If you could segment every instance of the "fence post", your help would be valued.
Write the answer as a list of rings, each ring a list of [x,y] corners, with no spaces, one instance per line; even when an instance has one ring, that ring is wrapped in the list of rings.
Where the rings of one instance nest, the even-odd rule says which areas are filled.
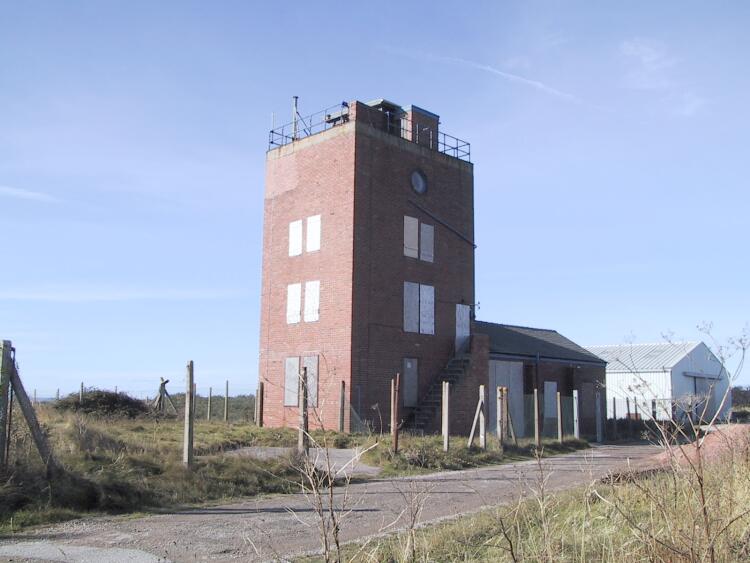
[[[580,439],[579,421],[578,406],[578,390],[573,390],[573,418],[574,436],[576,439]]]
[[[630,398],[626,396],[626,412],[627,426],[628,438],[632,438],[632,433],[633,427],[631,415],[630,404]]]
[[[259,428],[263,428],[263,416],[264,386],[264,382],[259,382],[258,394],[256,397],[256,403],[258,411],[258,415],[256,419],[256,422]]]
[[[441,411],[442,417],[442,421],[443,451],[448,453],[450,445],[450,425],[449,418],[450,408],[449,404],[450,384],[448,381],[442,381],[442,407]]]
[[[208,397],[207,410],[207,420],[210,421],[211,419],[211,412],[212,392],[212,387],[209,387]]]
[[[393,390],[393,416],[392,435],[393,439],[392,442],[393,452],[398,453],[399,427],[398,429],[399,406],[400,373],[398,371],[396,374],[395,380],[392,380],[394,385]]]
[[[56,391],[56,401],[59,401],[60,397],[60,392],[59,387]]]
[[[652,398],[651,404],[651,412],[652,418],[655,422],[657,418],[657,416],[656,400]]]
[[[496,390],[496,431],[500,447],[503,447],[505,435],[503,402],[504,388],[497,385]]]
[[[341,381],[340,387],[339,402],[339,412],[338,431],[342,433],[344,432],[345,420],[345,382]]]
[[[33,391],[33,405],[36,406],[38,405],[37,395],[37,391],[35,388]]]
[[[192,359],[187,365],[185,401],[184,443],[183,446],[183,464],[189,468],[192,466],[193,460],[193,399],[194,401],[193,392],[193,381],[194,373],[193,374],[194,365]]]
[[[225,386],[224,411],[224,422],[228,422],[229,398],[229,383],[226,379]]]
[[[84,388],[84,384],[82,381],[80,385],[79,398],[79,404],[82,404],[83,402]]]
[[[308,418],[307,414],[308,402],[307,373],[307,368],[303,366],[300,373],[299,388],[299,402],[298,400],[299,414],[298,443],[297,446],[298,452],[307,454],[309,450],[308,439]]]
[[[617,414],[616,401],[616,397],[612,398],[613,420],[613,426],[612,439],[615,440],[617,439]]]
[[[562,420],[561,397],[561,392],[557,391],[556,395],[557,417],[557,424],[558,442],[562,444],[563,440],[563,425]]]
[[[479,445],[481,449],[486,449],[486,417],[485,413],[486,409],[486,402],[485,387],[482,383],[479,387],[479,400],[481,405],[481,409],[479,415]]]
[[[597,442],[603,442],[603,434],[602,413],[601,394],[598,390],[595,395],[595,404],[596,426],[596,430]]]
[[[12,355],[12,345],[11,341],[3,340],[0,344],[0,447],[0,466],[5,467],[7,463],[6,446],[6,441],[8,436],[9,420],[8,422],[10,412],[9,405],[10,375],[13,368],[12,365],[13,360]]]
[[[538,388],[534,388],[533,392],[534,412],[534,434],[535,444],[538,449],[541,445],[540,439],[539,416]]]

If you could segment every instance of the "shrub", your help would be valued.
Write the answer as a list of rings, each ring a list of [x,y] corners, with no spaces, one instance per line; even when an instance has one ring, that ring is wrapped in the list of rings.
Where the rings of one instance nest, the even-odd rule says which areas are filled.
[[[69,411],[100,416],[116,416],[133,418],[147,414],[149,409],[145,402],[123,393],[119,393],[91,388],[84,391],[82,401],[77,393],[71,394],[57,401],[54,405],[57,410],[62,412]]]

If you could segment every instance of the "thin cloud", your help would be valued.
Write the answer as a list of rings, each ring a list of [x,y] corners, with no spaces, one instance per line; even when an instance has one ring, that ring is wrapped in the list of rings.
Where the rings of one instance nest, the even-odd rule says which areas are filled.
[[[51,195],[40,192],[0,185],[0,196],[16,199],[46,203],[59,203],[59,199]]]
[[[537,80],[530,79],[520,75],[504,71],[490,65],[457,57],[435,55],[427,53],[418,53],[402,50],[391,50],[392,52],[413,58],[430,61],[454,64],[486,72],[500,77],[510,82],[530,87],[547,94],[569,102],[579,104],[583,101],[573,94],[562,91]]]
[[[0,290],[0,301],[20,301],[74,303],[105,302],[156,301],[187,301],[232,299],[248,296],[246,291],[231,289],[155,289],[67,286],[65,287],[52,287]]]
[[[631,63],[631,67],[625,78],[625,83],[628,88],[639,90],[666,90],[673,86],[668,74],[669,70],[676,65],[678,61],[668,55],[665,45],[660,42],[638,37],[621,42],[620,47],[620,53]]]

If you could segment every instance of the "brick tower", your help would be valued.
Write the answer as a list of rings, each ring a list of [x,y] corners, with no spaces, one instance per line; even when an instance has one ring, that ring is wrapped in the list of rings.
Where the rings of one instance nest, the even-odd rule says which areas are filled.
[[[474,300],[473,172],[468,144],[439,131],[439,116],[414,106],[405,109],[384,99],[369,103],[351,102],[272,131],[266,166],[259,377],[264,384],[264,422],[270,426],[293,426],[298,423],[298,373],[307,366],[312,425],[338,428],[342,387],[345,402],[344,431],[354,431],[366,424],[378,430],[388,428],[390,417],[390,379],[401,372],[401,412],[413,421],[421,402],[449,364],[467,353]]]

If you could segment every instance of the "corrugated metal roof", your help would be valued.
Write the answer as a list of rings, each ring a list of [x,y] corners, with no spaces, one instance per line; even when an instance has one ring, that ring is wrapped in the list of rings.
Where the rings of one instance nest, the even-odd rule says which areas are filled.
[[[588,362],[603,363],[601,359],[554,330],[507,325],[477,321],[475,325],[476,332],[489,335],[490,339],[490,353],[534,358],[538,355],[544,359],[565,360],[575,362]]]
[[[651,372],[668,371],[697,346],[700,342],[664,342],[662,343],[609,345],[601,346],[588,346],[586,349],[608,362],[607,372]]]

